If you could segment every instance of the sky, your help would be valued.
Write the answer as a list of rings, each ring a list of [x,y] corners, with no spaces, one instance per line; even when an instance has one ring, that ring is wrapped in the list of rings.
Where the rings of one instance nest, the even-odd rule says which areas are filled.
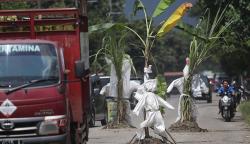
[[[194,4],[196,0],[176,0],[163,14],[156,18],[155,17],[154,23],[157,24],[158,24],[163,21],[170,16],[171,13],[180,5],[185,2],[190,2]],[[155,7],[156,7],[160,0],[142,0],[146,8],[146,9],[150,15],[153,13]],[[125,7],[125,9],[124,10],[128,18],[130,19],[132,10],[133,12],[133,8],[134,0],[126,0]],[[193,24],[196,23],[196,19],[195,18],[191,18],[186,15],[183,17],[183,21],[189,24]],[[138,13],[137,17],[135,18],[144,18],[143,13]]]

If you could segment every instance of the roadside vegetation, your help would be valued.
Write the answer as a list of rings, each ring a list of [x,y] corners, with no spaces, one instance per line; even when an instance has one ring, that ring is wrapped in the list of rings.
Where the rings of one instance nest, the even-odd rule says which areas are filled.
[[[239,106],[241,107],[239,107],[243,117],[248,124],[250,125],[250,101],[248,101],[243,103]]]

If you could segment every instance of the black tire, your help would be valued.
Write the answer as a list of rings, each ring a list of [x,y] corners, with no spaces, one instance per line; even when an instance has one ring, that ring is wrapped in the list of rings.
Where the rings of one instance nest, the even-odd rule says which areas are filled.
[[[86,122],[84,122],[79,129],[80,129],[80,133],[77,132],[77,128],[76,124],[72,124],[71,127],[71,144],[86,144],[88,140],[89,126],[88,128],[87,119]]]
[[[106,110],[104,114],[104,119],[101,120],[101,124],[102,126],[107,125],[108,119],[107,120],[108,116]]]
[[[79,137],[80,143],[78,144],[86,144],[88,140],[89,127],[88,126],[87,121],[86,123],[82,124],[80,130],[81,128],[81,133]]]
[[[230,111],[226,110],[228,111],[224,110],[223,109],[223,113],[225,122],[230,122],[231,120]]]
[[[138,100],[134,97],[135,93],[132,93],[130,99],[129,98],[130,105],[130,109],[133,110],[138,102]]]
[[[107,125],[108,119],[107,106],[107,102],[105,102],[104,105],[104,113],[103,111],[104,115],[104,119],[101,120],[101,124],[102,126]]]
[[[107,123],[106,118],[102,120],[101,119],[101,124],[102,126],[107,125]]]

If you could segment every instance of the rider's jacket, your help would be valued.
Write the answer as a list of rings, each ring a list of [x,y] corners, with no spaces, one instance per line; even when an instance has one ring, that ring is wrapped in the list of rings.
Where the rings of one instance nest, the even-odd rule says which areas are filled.
[[[216,92],[220,95],[223,95],[226,91],[226,93],[231,95],[235,93],[233,92],[235,92],[233,87],[229,86],[225,89],[224,87],[220,87],[218,91]]]

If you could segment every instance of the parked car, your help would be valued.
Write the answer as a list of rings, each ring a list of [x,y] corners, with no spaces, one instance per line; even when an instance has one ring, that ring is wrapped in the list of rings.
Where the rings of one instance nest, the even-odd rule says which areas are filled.
[[[95,121],[101,121],[102,126],[103,125],[106,125],[107,121],[106,114],[106,102],[105,97],[104,97],[101,95],[100,94],[101,89],[109,82],[110,77],[108,76],[104,76],[92,75],[91,78],[91,98],[92,102],[91,117],[92,115],[90,122],[90,126],[95,126]]]
[[[107,94],[102,92],[104,88],[105,89],[104,91],[110,91],[109,90],[109,85],[108,85],[110,81],[110,76],[104,76],[92,75],[91,79],[92,81],[92,95],[92,106],[93,104],[92,112],[92,116],[93,116],[91,120],[90,126],[94,126],[95,125],[94,121],[101,121],[102,126],[107,124],[107,111],[106,100],[112,98]],[[136,103],[136,101],[133,96],[133,93],[137,90],[136,87],[140,85],[142,82],[142,78],[137,78],[132,77],[130,82],[132,82],[129,84],[133,84],[133,85],[131,89],[131,95],[129,99],[131,105],[132,102],[132,107],[134,107]],[[103,94],[101,96],[100,92]]]
[[[206,100],[208,104],[209,103],[213,102],[212,101],[212,87],[207,76],[201,74],[197,74],[195,75],[194,75],[193,79],[192,90],[194,98],[198,100]]]

